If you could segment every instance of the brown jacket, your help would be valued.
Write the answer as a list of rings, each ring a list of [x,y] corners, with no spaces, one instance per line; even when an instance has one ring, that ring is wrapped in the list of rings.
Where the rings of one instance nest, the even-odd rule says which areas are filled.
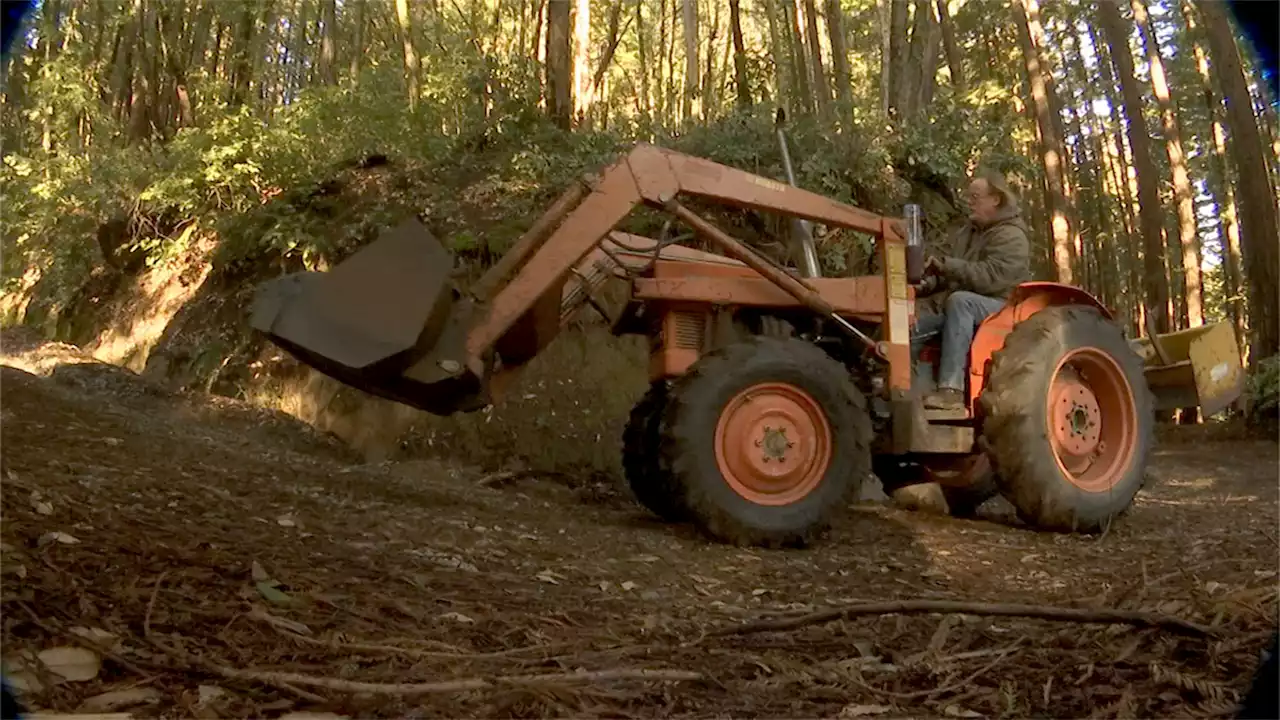
[[[1006,298],[1017,285],[1031,279],[1028,231],[1016,203],[1001,208],[995,219],[987,226],[979,226],[969,220],[950,236],[951,255],[944,258],[940,276],[933,276],[921,289],[917,296],[927,310],[940,313],[950,292],[964,290],[995,298]]]

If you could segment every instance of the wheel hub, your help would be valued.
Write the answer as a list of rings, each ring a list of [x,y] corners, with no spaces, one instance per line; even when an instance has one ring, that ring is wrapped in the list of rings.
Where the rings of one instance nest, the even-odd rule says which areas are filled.
[[[831,461],[832,443],[829,425],[821,406],[800,388],[784,383],[765,383],[745,389],[729,401],[722,412],[716,428],[716,458],[719,469],[726,482],[743,498],[762,505],[785,505],[803,498],[820,483]]]
[[[1098,449],[1102,427],[1102,418],[1098,401],[1091,387],[1084,383],[1078,373],[1063,373],[1056,381],[1051,413],[1056,415],[1053,430],[1057,444],[1068,453],[1078,456],[1091,454]]]
[[[761,437],[755,444],[763,450],[763,462],[767,463],[771,461],[785,462],[787,450],[794,447],[795,443],[787,438],[787,429],[785,425],[777,428],[765,425]]]
[[[1050,440],[1058,463],[1072,483],[1089,492],[1108,491],[1122,476],[1134,449],[1138,421],[1133,393],[1123,372],[1114,359],[1098,348],[1086,347],[1073,350],[1058,362],[1049,392],[1046,418]]]

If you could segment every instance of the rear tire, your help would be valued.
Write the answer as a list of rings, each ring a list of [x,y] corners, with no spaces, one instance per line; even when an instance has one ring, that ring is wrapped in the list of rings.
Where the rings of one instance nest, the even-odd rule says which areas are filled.
[[[871,424],[863,396],[851,383],[847,369],[813,344],[794,338],[752,337],[705,354],[687,373],[673,384],[662,425],[661,461],[682,493],[690,516],[707,535],[726,543],[774,547],[806,545],[828,527],[833,513],[844,508],[870,469]]]
[[[663,520],[669,522],[680,522],[688,519],[688,511],[680,494],[659,461],[660,429],[662,414],[667,404],[668,388],[665,379],[654,382],[633,408],[623,434],[622,461],[625,476],[631,491],[638,502]]]
[[[1045,309],[1014,327],[1001,350],[995,354],[981,401],[985,415],[983,435],[1001,492],[1013,504],[1024,521],[1041,529],[1072,532],[1099,532],[1128,507],[1143,484],[1147,458],[1153,442],[1153,402],[1143,374],[1142,361],[1129,346],[1118,327],[1104,318],[1097,309],[1083,306],[1064,306]]]

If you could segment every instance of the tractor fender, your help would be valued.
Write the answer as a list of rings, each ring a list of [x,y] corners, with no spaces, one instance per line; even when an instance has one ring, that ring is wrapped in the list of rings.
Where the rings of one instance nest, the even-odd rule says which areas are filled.
[[[1007,336],[1017,324],[1046,308],[1065,305],[1084,305],[1096,308],[1109,320],[1114,319],[1113,313],[1090,293],[1078,287],[1054,282],[1042,281],[1021,283],[1013,289],[1001,310],[985,319],[978,328],[971,346],[969,368],[970,376],[969,393],[970,405],[976,412],[979,408],[978,399],[982,392],[992,356],[1003,348]]]

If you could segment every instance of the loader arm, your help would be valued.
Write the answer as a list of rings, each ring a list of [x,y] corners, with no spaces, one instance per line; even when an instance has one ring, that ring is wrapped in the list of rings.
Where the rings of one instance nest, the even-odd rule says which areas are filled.
[[[571,187],[479,282],[472,294],[485,306],[466,337],[467,366],[478,375],[484,372],[486,356],[502,338],[521,322],[539,323],[536,303],[559,301],[559,290],[566,276],[640,203],[669,211],[694,225],[702,234],[776,284],[795,291],[813,293],[807,300],[818,303],[814,309],[828,315],[835,308],[810,284],[782,271],[740,242],[729,248],[711,234],[715,231],[677,202],[681,196],[692,196],[742,208],[778,213],[901,241],[889,218],[850,206],[818,194],[714,162],[646,144],[639,144],[628,154],[605,169],[598,177],[585,179],[582,187]],[[890,344],[907,343],[906,308],[901,308],[902,324],[887,340]],[[543,346],[555,335],[546,312],[540,317],[545,329],[535,342]],[[904,276],[898,291],[883,294],[909,303]],[[529,348],[519,354],[531,356],[538,348]]]
[[[265,283],[256,296],[250,323],[275,343],[318,371],[370,393],[441,415],[484,408],[555,337],[578,303],[595,302],[590,293],[606,272],[633,278],[633,296],[649,302],[767,305],[789,308],[805,307],[828,318],[889,363],[889,388],[904,391],[910,386],[908,339],[912,302],[907,280],[905,248],[892,220],[771,179],[651,145],[641,144],[601,172],[569,187],[496,264],[463,295],[449,281],[453,259],[419,221],[408,219],[327,272],[294,273]],[[874,235],[886,269],[884,277],[805,279],[790,273],[679,203],[686,195],[742,208],[772,212]],[[723,256],[636,238],[613,229],[641,203],[671,213],[723,252]],[[880,341],[871,340],[849,320],[887,319]],[[650,266],[668,274],[641,289],[635,273]],[[699,269],[685,282],[669,273],[683,269]]]

